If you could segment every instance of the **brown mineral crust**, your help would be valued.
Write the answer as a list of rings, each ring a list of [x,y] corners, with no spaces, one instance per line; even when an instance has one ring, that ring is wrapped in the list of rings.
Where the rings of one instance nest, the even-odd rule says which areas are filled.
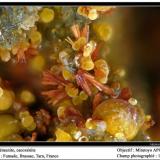
[[[48,111],[47,111],[44,109],[39,109],[41,110],[37,111],[35,117],[34,116],[37,128],[36,129],[38,133],[42,134],[46,134],[47,133],[47,129],[51,121],[51,116]]]
[[[83,127],[84,126],[84,122],[85,122],[83,117],[81,113],[79,112],[81,111],[79,111],[73,107],[66,107],[64,114],[60,117],[59,118],[59,119],[62,123],[67,124],[73,122],[75,122],[78,127]]]

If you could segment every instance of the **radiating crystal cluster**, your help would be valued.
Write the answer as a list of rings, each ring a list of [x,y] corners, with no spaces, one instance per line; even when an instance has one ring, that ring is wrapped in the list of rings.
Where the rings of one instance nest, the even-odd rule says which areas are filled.
[[[139,103],[132,95],[130,88],[124,85],[123,78],[125,74],[125,70],[115,70],[112,64],[106,56],[112,34],[112,28],[108,22],[104,20],[115,7],[86,6],[78,7],[64,7],[52,6],[48,7],[18,6],[0,7],[0,77],[0,102],[0,141],[48,141],[61,142],[76,141],[80,142],[95,141],[110,141],[114,142],[134,140],[138,134],[141,140],[146,137],[146,130],[154,124],[150,115],[146,115]],[[105,53],[101,50],[106,50]]]

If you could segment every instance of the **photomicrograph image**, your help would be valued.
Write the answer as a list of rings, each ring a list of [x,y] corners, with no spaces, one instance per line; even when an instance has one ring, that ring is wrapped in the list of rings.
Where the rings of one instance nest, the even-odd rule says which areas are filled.
[[[2,6],[0,8],[0,141],[29,141],[66,142],[116,142],[139,141],[160,141],[160,85],[159,81],[160,61],[160,8],[141,7],[87,6]]]

